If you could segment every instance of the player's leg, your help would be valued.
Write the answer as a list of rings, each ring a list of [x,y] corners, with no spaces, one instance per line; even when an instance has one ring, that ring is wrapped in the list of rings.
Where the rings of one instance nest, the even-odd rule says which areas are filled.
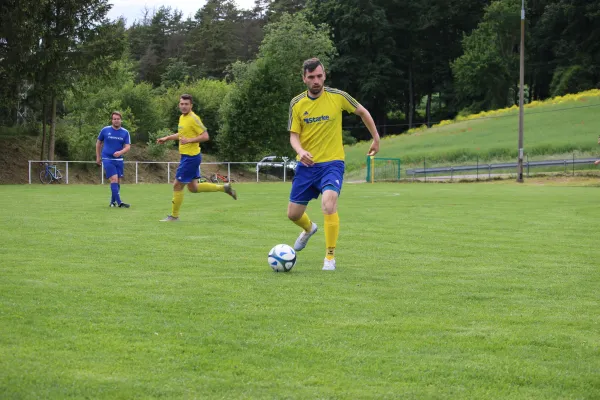
[[[114,161],[113,163],[115,164],[117,172],[117,196],[115,200],[119,208],[129,208],[130,204],[122,202],[120,195],[121,179],[124,175],[124,162],[122,161]]]
[[[339,229],[340,225],[339,220],[339,216],[337,212],[337,203],[339,195],[337,191],[331,186],[325,186],[322,197],[322,210],[324,214],[324,220],[325,240],[326,252],[323,270],[335,270],[335,251],[339,234]]]
[[[318,227],[309,217],[306,212],[306,208],[310,200],[318,198],[319,193],[313,185],[313,172],[310,168],[299,165],[294,178],[290,195],[290,201],[288,205],[287,215],[289,219],[303,229],[293,246],[296,251],[300,251],[305,248],[311,236],[317,232]]]
[[[112,207],[117,207],[118,205],[116,197],[118,196],[118,180],[118,174],[115,164],[110,160],[102,160],[102,162],[106,178],[109,180],[109,184],[111,192],[111,198],[109,206]]]
[[[178,168],[176,172],[176,177],[173,183],[173,187],[172,210],[170,215],[160,221],[166,222],[167,221],[177,221],[179,218],[180,209],[184,198],[184,190],[185,186],[191,183],[195,179],[197,171],[199,167],[199,159],[194,156],[190,156],[182,155],[180,161]]]
[[[326,270],[335,270],[336,266],[335,259],[335,253],[339,232],[340,224],[337,209],[338,198],[343,184],[344,164],[342,161],[334,161],[327,164],[323,171],[321,179],[322,195],[322,209],[324,216],[324,224],[326,252],[323,269]]]
[[[196,175],[196,179],[188,185],[188,190],[193,193],[223,192],[229,195],[235,200],[237,199],[237,195],[236,191],[232,188],[230,184],[225,184],[225,185],[206,182],[198,183],[198,181],[201,177],[200,164],[198,165],[198,170]],[[201,164],[201,155],[200,157],[200,162]]]

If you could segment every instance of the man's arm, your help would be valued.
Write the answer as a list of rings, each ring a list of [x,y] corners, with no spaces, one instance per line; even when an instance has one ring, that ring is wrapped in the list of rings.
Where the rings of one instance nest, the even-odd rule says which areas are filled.
[[[310,166],[314,165],[313,157],[311,153],[303,149],[300,142],[299,134],[294,132],[290,132],[290,143],[293,148],[300,157],[299,161],[306,166]]]
[[[103,142],[99,140],[97,140],[96,145],[96,163],[99,165],[101,165],[101,151],[103,144]]]
[[[368,110],[361,105],[355,109],[355,114],[361,117],[362,121],[369,131],[373,139],[373,141],[367,154],[370,156],[374,156],[379,150],[379,146],[380,138],[374,121]]]
[[[130,144],[125,144],[122,150],[118,151],[113,154],[114,157],[121,157],[121,156],[129,151],[131,147]]]
[[[175,133],[173,134],[159,138],[155,141],[159,144],[162,144],[170,140],[176,140],[179,138],[179,134],[177,133]]]
[[[209,136],[208,131],[204,131],[199,135],[193,138],[187,138],[183,137],[179,140],[181,144],[196,143],[202,143],[207,141],[210,139]]]

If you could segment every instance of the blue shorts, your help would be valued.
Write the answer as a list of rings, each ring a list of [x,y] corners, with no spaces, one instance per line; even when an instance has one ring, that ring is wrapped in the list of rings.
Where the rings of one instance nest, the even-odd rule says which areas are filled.
[[[124,161],[122,160],[103,159],[102,162],[105,173],[106,178],[108,179],[116,174],[119,178],[123,177],[124,167]]]
[[[202,158],[201,153],[194,156],[185,155],[181,155],[181,159],[178,168],[176,172],[176,178],[179,182],[184,183],[189,183],[195,179],[199,179],[201,175],[200,170],[200,166]]]
[[[345,166],[344,162],[339,160],[320,163],[318,163],[310,167],[305,166],[299,162],[297,165],[290,195],[290,202],[305,205],[312,199],[317,199],[325,188],[334,190],[339,194],[341,191]]]

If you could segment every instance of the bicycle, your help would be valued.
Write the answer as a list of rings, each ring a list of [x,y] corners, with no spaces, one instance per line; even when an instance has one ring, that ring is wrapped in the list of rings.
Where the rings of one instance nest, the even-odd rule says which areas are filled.
[[[217,173],[214,173],[210,178],[211,182],[220,184],[225,183],[237,182],[236,180],[227,176],[221,175]]]
[[[40,163],[43,167],[39,175],[41,183],[45,184],[49,184],[54,181],[60,183],[63,177],[62,175],[62,171],[58,169],[57,165],[51,165],[48,163]]]

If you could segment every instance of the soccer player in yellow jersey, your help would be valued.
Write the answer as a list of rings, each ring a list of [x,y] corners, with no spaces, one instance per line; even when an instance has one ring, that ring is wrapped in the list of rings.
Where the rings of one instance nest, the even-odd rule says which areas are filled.
[[[173,185],[172,213],[160,221],[179,221],[179,214],[184,195],[184,189],[186,185],[191,193],[205,192],[224,192],[234,199],[238,199],[236,193],[233,189],[230,184],[220,185],[209,183],[197,183],[200,176],[200,166],[202,158],[200,147],[200,143],[205,142],[209,140],[209,135],[206,128],[199,117],[192,110],[192,95],[184,94],[180,96],[179,108],[182,114],[179,119],[178,132],[168,136],[157,139],[157,143],[162,144],[169,140],[179,140],[179,150],[181,158]]]
[[[367,154],[373,156],[378,152],[380,139],[376,126],[369,112],[346,92],[323,86],[326,76],[323,64],[316,57],[303,62],[303,80],[308,90],[293,98],[290,104],[288,129],[290,133],[290,142],[297,154],[298,164],[292,186],[287,214],[288,218],[303,229],[294,246],[295,251],[303,250],[310,237],[317,232],[317,226],[308,216],[305,211],[310,200],[316,199],[322,194],[321,206],[324,216],[326,254],[322,270],[336,270],[335,253],[339,230],[339,217],[337,211],[337,201],[342,187],[344,170],[344,153],[342,137],[342,111],[359,115],[374,139]]]

